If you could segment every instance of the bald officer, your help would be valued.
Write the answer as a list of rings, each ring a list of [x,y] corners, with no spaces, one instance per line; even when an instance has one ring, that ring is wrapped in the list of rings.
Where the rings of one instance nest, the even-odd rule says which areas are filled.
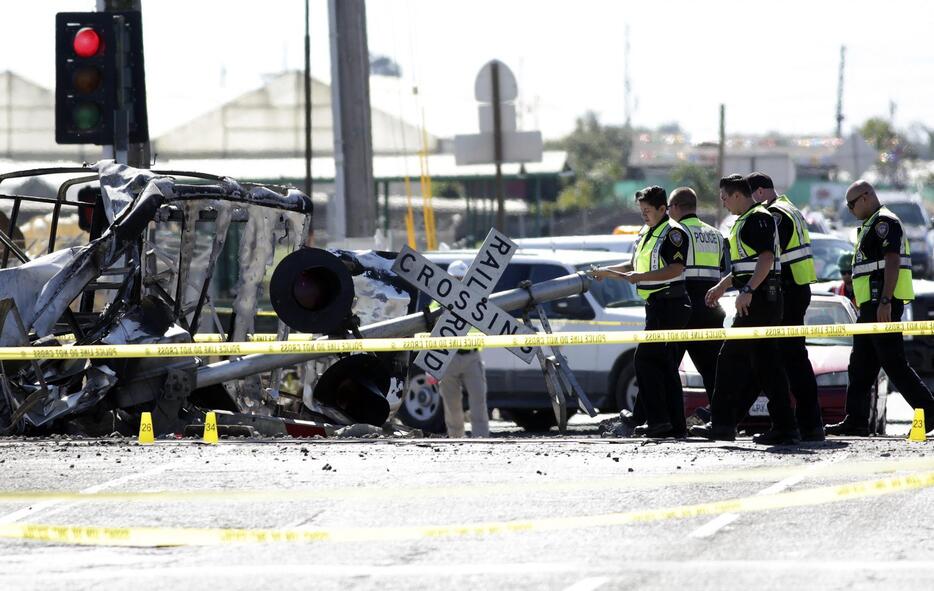
[[[861,179],[849,187],[846,194],[846,204],[852,214],[863,223],[859,229],[852,265],[852,283],[856,303],[859,308],[858,323],[900,322],[905,306],[914,299],[909,244],[899,219],[891,210],[882,206],[872,185]],[[847,389],[846,416],[843,421],[825,426],[826,434],[833,435],[866,436],[870,435],[870,391],[878,376],[880,368],[884,369],[890,381],[912,407],[924,410],[926,429],[934,429],[934,396],[906,361],[902,333],[881,333],[877,334],[854,335],[849,367],[849,384]]]

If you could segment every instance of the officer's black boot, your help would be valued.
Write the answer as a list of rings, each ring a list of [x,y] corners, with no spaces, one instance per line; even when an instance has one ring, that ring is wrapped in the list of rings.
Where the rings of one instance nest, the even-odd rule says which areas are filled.
[[[754,443],[764,445],[792,445],[798,443],[801,438],[800,433],[795,429],[777,429],[773,428],[767,432],[754,436],[752,439]]]
[[[689,428],[689,435],[701,437],[712,440],[727,441],[735,441],[736,436],[736,432],[735,428],[707,423],[703,425],[696,425]]]
[[[825,425],[825,435],[846,436],[851,436],[868,437],[869,433],[868,422],[861,423],[852,419],[848,414],[843,421],[837,423]]]
[[[818,427],[806,429],[804,428],[801,429],[801,442],[821,442],[825,441],[825,431],[823,427],[819,426]]]
[[[646,424],[635,427],[633,431],[633,436],[638,437],[656,438],[663,437],[672,437],[673,426],[668,422],[663,423],[651,424]]]

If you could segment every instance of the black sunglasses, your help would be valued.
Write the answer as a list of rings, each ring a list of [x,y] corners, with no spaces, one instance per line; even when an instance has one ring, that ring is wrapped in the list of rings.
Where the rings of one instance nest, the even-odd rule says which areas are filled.
[[[860,200],[862,197],[866,196],[866,192],[856,197],[855,199],[847,201],[847,205],[848,209],[853,210],[855,207],[856,202]]]

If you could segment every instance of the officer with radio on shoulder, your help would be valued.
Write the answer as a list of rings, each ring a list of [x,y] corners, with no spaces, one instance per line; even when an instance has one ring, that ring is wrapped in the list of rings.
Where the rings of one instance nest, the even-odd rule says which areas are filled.
[[[723,235],[716,228],[700,220],[697,215],[697,196],[692,188],[680,187],[674,190],[669,199],[669,215],[684,227],[690,241],[685,270],[685,282],[691,305],[691,315],[685,329],[723,328],[725,313],[721,305],[708,306],[705,301],[706,293],[717,284],[727,272],[728,260],[725,255]],[[717,359],[722,344],[721,340],[703,340],[677,343],[679,353],[675,359],[679,365],[685,352],[689,354],[702,379],[709,401],[714,389]]]
[[[914,299],[909,242],[896,215],[881,204],[872,184],[860,179],[850,186],[845,195],[847,207],[856,218],[864,222],[859,229],[852,265],[852,283],[855,300],[859,310],[858,323],[900,322],[905,306]],[[924,411],[926,430],[934,429],[934,396],[906,361],[902,333],[880,333],[874,334],[854,335],[849,367],[849,382],[846,401],[846,417],[842,422],[824,426],[827,435],[869,436],[870,391],[878,376],[880,368],[885,370],[889,380],[911,406]]]
[[[638,294],[646,300],[646,330],[683,329],[686,325],[691,313],[690,302],[685,288],[684,273],[689,239],[684,228],[669,218],[666,190],[658,186],[652,186],[636,192],[636,199],[646,225],[637,244],[632,271],[628,271],[628,264],[598,268],[591,271],[591,275],[598,280],[606,278],[622,279],[636,285]],[[679,344],[660,341],[639,343],[635,354],[634,363],[639,392],[636,403],[640,412],[635,414],[645,416],[646,423],[635,428],[634,435],[650,437],[686,437],[686,428],[682,388],[675,359]]]
[[[775,221],[767,209],[753,200],[749,182],[741,175],[735,174],[720,179],[720,198],[726,208],[738,217],[731,229],[730,243],[731,273],[707,292],[706,305],[713,306],[731,285],[739,290],[733,327],[776,326],[781,324],[782,306],[780,249]],[[772,420],[772,430],[753,439],[757,443],[771,445],[796,443],[800,437],[790,403],[788,381],[782,365],[776,362],[778,355],[776,339],[726,340],[719,353],[715,386],[711,402],[711,423],[691,427],[690,434],[714,440],[735,440],[739,405],[744,398],[743,391],[757,377],[769,400],[769,413]]]
[[[765,206],[775,219],[781,253],[782,324],[788,326],[803,326],[811,298],[810,284],[816,282],[817,278],[808,227],[803,216],[786,195],[777,195],[771,177],[761,172],[754,172],[746,177],[755,201]],[[803,441],[814,442],[824,441],[825,437],[814,372],[808,354],[804,337],[778,338],[776,342],[779,354],[777,360],[783,363],[791,392],[796,401],[795,413]],[[750,390],[750,399],[737,410],[741,414],[752,405],[758,395],[758,387]]]

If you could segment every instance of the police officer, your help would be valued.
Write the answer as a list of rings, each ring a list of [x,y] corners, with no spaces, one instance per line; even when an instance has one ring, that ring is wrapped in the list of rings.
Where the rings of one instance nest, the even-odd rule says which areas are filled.
[[[690,242],[685,268],[685,284],[691,304],[691,314],[685,329],[723,328],[725,312],[718,302],[712,308],[706,304],[705,298],[708,291],[715,286],[726,272],[726,263],[723,236],[717,229],[701,221],[696,215],[697,201],[696,193],[688,187],[680,187],[673,191],[669,200],[669,216],[684,227]],[[678,351],[676,362],[679,366],[685,352],[689,354],[702,379],[709,399],[714,389],[717,358],[723,341],[694,341],[677,343]]]
[[[684,228],[670,219],[667,213],[667,193],[660,186],[650,186],[636,193],[636,198],[646,225],[637,244],[633,266],[634,271],[626,272],[623,265],[599,268],[591,272],[596,279],[610,277],[624,279],[636,285],[638,294],[646,300],[646,330],[680,329],[685,327],[690,316],[690,304],[685,287],[684,272],[689,239]],[[646,417],[646,424],[636,428],[633,434],[651,437],[684,437],[686,433],[683,394],[675,360],[678,348],[673,342],[639,343],[635,355],[634,362],[639,391],[637,402]]]
[[[461,349],[456,352],[439,384],[444,410],[444,416],[448,437],[462,439],[465,435],[465,420],[463,408],[463,389],[467,390],[471,421],[471,437],[489,437],[489,419],[487,405],[487,388],[485,369],[480,351],[475,349]],[[464,261],[456,260],[449,265],[447,270],[449,274],[457,279],[463,279],[469,268]]]
[[[738,289],[734,327],[779,325],[782,311],[778,237],[774,220],[766,208],[753,200],[748,182],[740,175],[734,174],[720,180],[720,198],[726,208],[738,217],[731,230],[730,242],[731,272],[709,291],[706,297],[708,305],[716,303],[730,285]],[[755,442],[765,444],[783,444],[796,442],[799,436],[790,404],[787,378],[781,365],[775,362],[778,352],[773,338],[772,339],[726,340],[719,353],[715,386],[711,402],[711,422],[705,425],[692,427],[691,434],[717,440],[734,441],[738,417],[735,410],[745,387],[753,376],[757,376],[768,398],[772,427],[769,432],[754,438]]]
[[[854,296],[859,310],[858,322],[900,322],[905,304],[914,299],[909,244],[899,219],[888,209],[881,205],[873,186],[862,179],[850,185],[846,193],[847,206],[856,218],[864,221],[859,230],[852,263]],[[870,390],[878,375],[880,368],[884,369],[890,381],[912,407],[924,409],[926,428],[934,428],[934,396],[906,361],[901,333],[854,335],[849,368],[849,384],[847,389],[846,416],[842,422],[825,426],[827,434],[865,436],[869,435]]]
[[[809,233],[804,217],[787,197],[776,193],[772,179],[764,173],[755,172],[746,177],[755,201],[764,205],[774,218],[777,227],[781,257],[782,324],[789,326],[804,326],[805,315],[811,300],[810,284],[817,280]],[[790,390],[797,402],[795,412],[802,440],[812,442],[825,440],[816,380],[809,358],[804,337],[776,339],[776,345],[790,385]],[[743,413],[751,406],[758,394],[757,389],[751,389],[749,402],[738,410]]]

